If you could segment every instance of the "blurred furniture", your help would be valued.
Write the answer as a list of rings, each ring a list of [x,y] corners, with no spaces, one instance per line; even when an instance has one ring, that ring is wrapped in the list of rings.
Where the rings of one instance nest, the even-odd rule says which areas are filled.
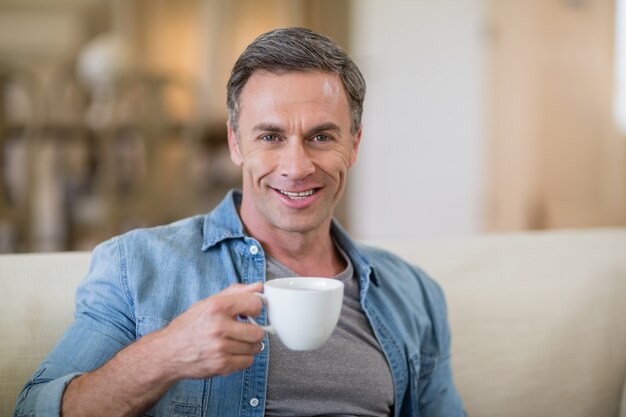
[[[424,268],[440,283],[446,292],[453,338],[452,354],[454,376],[470,416],[483,417],[618,417],[626,368],[626,228],[570,230],[470,237],[437,241],[387,241],[373,242]],[[74,289],[87,271],[90,253],[0,255],[0,262],[0,415],[10,415],[20,389],[72,320]]]
[[[37,110],[36,95],[38,88],[37,80],[33,73],[21,67],[0,61],[0,253],[30,246],[33,194],[32,180],[35,170],[34,158]]]
[[[227,152],[225,123],[214,126],[190,116],[180,116],[170,106],[169,96],[183,97],[191,102],[197,86],[187,79],[135,72],[107,81],[100,80],[93,74],[89,89],[81,85],[69,66],[58,71],[51,81],[44,83],[32,71],[0,60],[0,253],[89,250],[99,241],[133,228],[161,224],[204,211],[220,200],[225,191],[240,184],[240,173],[230,162]],[[86,61],[98,69],[102,60]]]

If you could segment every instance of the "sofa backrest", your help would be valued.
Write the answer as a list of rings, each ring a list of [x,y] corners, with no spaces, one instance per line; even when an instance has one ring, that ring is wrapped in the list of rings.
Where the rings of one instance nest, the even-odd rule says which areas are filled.
[[[75,289],[88,270],[91,254],[87,252],[9,255],[0,255],[0,416],[12,416],[17,397],[22,387],[56,343],[73,319]]]
[[[626,367],[626,229],[607,229],[545,232],[471,237],[435,241],[393,240],[370,242],[390,250],[424,269],[440,283],[446,293],[453,338],[452,361],[455,380],[471,416],[485,417],[568,416],[616,417],[618,411]],[[20,389],[72,321],[74,290],[88,270],[90,253],[76,253],[15,255],[0,255],[0,416],[10,416]]]
[[[376,243],[398,254],[429,272],[442,286],[446,294],[452,331],[452,361],[454,376],[470,416],[485,417],[584,417],[614,417],[618,415],[626,369],[626,228],[597,230],[570,230],[486,236],[436,241],[380,241]]]

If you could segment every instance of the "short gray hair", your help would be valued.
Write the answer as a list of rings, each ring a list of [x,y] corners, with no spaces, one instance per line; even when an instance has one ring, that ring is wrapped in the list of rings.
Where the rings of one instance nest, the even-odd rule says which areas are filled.
[[[329,38],[305,28],[293,27],[273,30],[257,37],[242,53],[234,65],[227,86],[227,104],[229,125],[237,133],[240,108],[239,103],[241,93],[246,83],[255,71],[263,70],[275,73],[296,71],[303,72],[316,70],[326,72],[336,73],[340,77],[348,97],[351,119],[351,131],[354,135],[360,128],[366,86],[365,81],[359,69],[345,51]]]

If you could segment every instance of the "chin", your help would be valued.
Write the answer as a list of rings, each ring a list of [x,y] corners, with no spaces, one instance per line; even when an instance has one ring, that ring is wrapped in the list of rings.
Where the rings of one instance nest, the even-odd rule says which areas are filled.
[[[296,218],[292,219],[286,219],[285,217],[281,217],[274,220],[277,220],[273,223],[277,228],[287,232],[294,233],[307,233],[315,230],[325,223],[324,219],[300,219]]]
[[[266,218],[275,228],[292,233],[306,233],[314,231],[326,224],[329,224],[333,211],[327,207],[310,207],[306,210],[298,212],[291,210],[286,210],[282,207],[275,207],[271,210],[266,211]]]
[[[311,231],[316,229],[317,226],[302,222],[292,222],[286,223],[282,222],[282,224],[275,225],[280,229],[287,232],[292,233],[307,233]]]

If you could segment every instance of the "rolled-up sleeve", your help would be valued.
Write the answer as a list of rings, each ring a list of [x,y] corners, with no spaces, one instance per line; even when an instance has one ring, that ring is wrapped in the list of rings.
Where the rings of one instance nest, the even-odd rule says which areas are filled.
[[[136,332],[133,303],[129,290],[125,267],[125,257],[118,237],[99,245],[93,252],[91,265],[88,273],[77,289],[76,298],[75,320],[59,342],[24,387],[18,399],[14,417],[31,416],[59,416],[63,391],[73,378],[102,366],[120,350],[134,341]]]

